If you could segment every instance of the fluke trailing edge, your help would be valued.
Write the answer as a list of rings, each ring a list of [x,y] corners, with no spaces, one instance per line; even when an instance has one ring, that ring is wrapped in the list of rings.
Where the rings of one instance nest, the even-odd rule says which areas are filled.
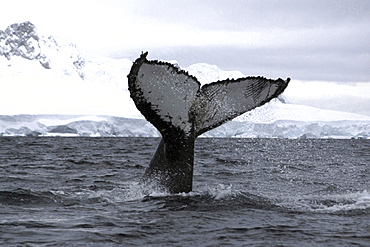
[[[273,80],[262,77],[249,77],[219,81],[202,86],[195,77],[169,63],[164,62],[147,60],[147,51],[135,61],[128,76],[130,95],[137,107],[147,120],[157,128],[162,135],[162,139],[153,158],[145,172],[143,182],[154,183],[172,193],[187,192],[192,190],[194,155],[194,144],[197,137],[207,131],[217,127],[226,122],[246,112],[264,104],[282,93],[291,79],[284,80],[280,79]]]

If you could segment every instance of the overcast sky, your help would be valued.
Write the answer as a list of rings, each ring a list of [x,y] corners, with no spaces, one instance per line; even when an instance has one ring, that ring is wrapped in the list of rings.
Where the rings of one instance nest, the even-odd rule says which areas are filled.
[[[131,0],[95,0],[25,1],[7,1],[0,16],[0,22],[2,30],[11,23],[26,20],[34,22],[41,32],[62,36],[77,43],[81,48],[111,56],[135,58],[143,51],[148,50],[151,58],[166,59],[175,59],[185,66],[198,62],[205,62],[217,65],[224,69],[239,70],[248,75],[263,75],[269,77],[290,77],[300,80],[319,80],[341,82],[370,82],[370,0],[324,0],[305,1],[223,0]]]
[[[322,81],[350,85],[360,82],[370,82],[370,0],[309,0],[305,1],[289,0],[150,0],[67,0],[60,1],[23,0],[2,2],[0,18],[0,29],[5,29],[9,24],[28,20],[34,23],[41,33],[54,35],[74,42],[84,50],[117,58],[126,57],[134,60],[143,51],[149,51],[149,59],[173,59],[178,61],[182,67],[201,62],[218,65],[222,70],[239,70],[246,75],[260,75],[273,78],[282,77],[290,77],[294,80],[307,81]]]

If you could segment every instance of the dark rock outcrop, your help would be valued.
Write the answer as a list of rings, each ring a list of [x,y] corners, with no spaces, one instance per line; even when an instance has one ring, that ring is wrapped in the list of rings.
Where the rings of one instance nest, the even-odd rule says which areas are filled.
[[[33,60],[37,59],[45,68],[50,68],[42,63],[41,62],[45,56],[41,53],[41,49],[39,43],[40,38],[37,33],[36,27],[30,22],[25,22],[21,23],[16,23],[11,25],[7,27],[5,31],[0,31],[0,55],[5,56],[9,61],[12,56],[20,56],[26,59]]]

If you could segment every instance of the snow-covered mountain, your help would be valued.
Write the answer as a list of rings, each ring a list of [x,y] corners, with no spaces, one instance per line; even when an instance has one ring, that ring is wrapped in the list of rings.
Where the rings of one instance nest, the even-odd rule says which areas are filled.
[[[81,69],[85,66],[85,61],[80,52],[74,44],[70,43],[60,43],[52,36],[45,36],[39,35],[35,26],[29,22],[24,22],[22,23],[16,23],[9,26],[3,31],[0,30],[0,65],[10,67],[6,70],[2,69],[1,74],[12,72],[17,72],[18,63],[22,63],[22,67],[26,67],[23,59],[36,62],[46,69],[51,69],[60,76],[69,76],[77,75],[82,78],[85,76]]]
[[[32,23],[27,22],[18,24],[12,24],[3,31],[0,31],[0,114],[4,115],[25,114],[55,114],[80,115],[91,114],[135,117],[141,116],[130,99],[127,89],[127,75],[133,62],[128,59],[110,59],[86,55],[73,44],[61,41],[57,37],[40,35]]]
[[[146,121],[137,110],[129,96],[127,88],[127,76],[133,62],[128,59],[115,59],[89,56],[81,52],[76,45],[60,41],[56,37],[40,35],[32,23],[26,22],[12,25],[0,32],[0,135],[10,136],[40,135],[44,136],[53,135],[86,136],[159,136],[157,130]],[[282,138],[370,138],[370,117],[342,112],[324,110],[311,107],[285,103],[290,101],[282,97],[243,115],[203,135],[207,137],[259,137]],[[228,78],[236,78],[244,76],[240,71],[223,71],[216,66],[203,63],[198,63],[183,69],[195,76],[203,84]],[[178,66],[177,61],[170,61]]]

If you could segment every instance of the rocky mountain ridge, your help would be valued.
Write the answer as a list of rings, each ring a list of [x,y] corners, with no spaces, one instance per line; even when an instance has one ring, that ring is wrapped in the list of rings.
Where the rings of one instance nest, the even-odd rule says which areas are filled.
[[[60,61],[60,59],[53,60],[54,57],[59,56],[64,57],[65,62],[69,65],[65,71],[67,73],[71,73],[67,69],[76,71],[81,78],[84,79],[84,74],[82,70],[85,64],[85,60],[81,55],[75,44],[70,43],[66,45],[65,44],[61,44],[52,36],[45,37],[39,34],[34,24],[28,21],[20,23],[15,23],[8,26],[4,31],[0,30],[0,56],[4,56],[9,61],[16,57],[21,57],[30,60],[36,60],[46,69],[52,69],[59,66],[56,61]],[[8,66],[12,66],[10,62]]]

